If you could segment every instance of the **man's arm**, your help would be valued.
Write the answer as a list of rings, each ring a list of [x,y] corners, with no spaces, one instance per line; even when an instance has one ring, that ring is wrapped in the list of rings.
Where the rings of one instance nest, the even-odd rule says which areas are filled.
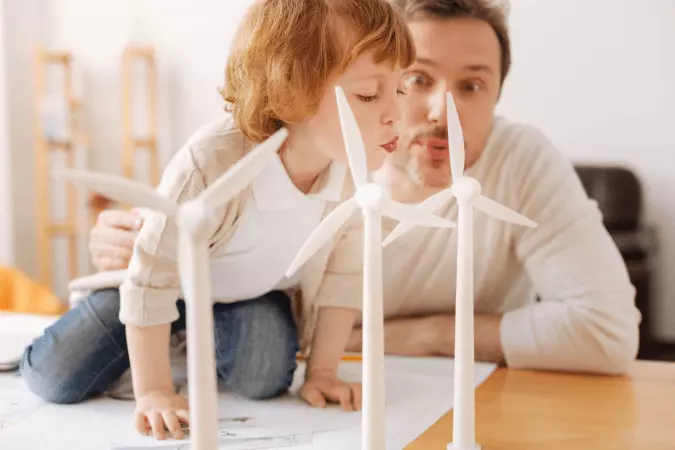
[[[385,322],[385,352],[392,355],[411,356],[454,356],[455,315],[447,314],[441,314],[421,317],[393,319]],[[474,333],[475,357],[477,361],[504,363],[504,357],[501,344],[500,329],[501,315],[477,314],[474,318]],[[360,352],[362,344],[362,330],[358,328],[353,331],[347,347],[348,351]]]
[[[499,168],[509,174],[509,192],[491,192],[494,198],[538,223],[538,229],[513,227],[513,248],[518,259],[524,264],[534,289],[542,301],[505,311],[501,317],[475,315],[475,347],[477,360],[502,361],[512,368],[610,373],[626,373],[637,354],[640,315],[634,303],[635,289],[631,284],[625,264],[603,223],[598,207],[589,200],[571,163],[554,148],[548,140],[530,130],[509,151],[514,156]],[[386,348],[389,353],[413,355],[451,354],[454,346],[452,329],[454,322],[451,316],[436,316],[418,319],[394,320],[386,326]]]
[[[604,226],[597,205],[588,198],[571,162],[556,150],[546,138],[531,132],[514,158],[503,166],[514,182],[510,206],[540,224],[536,230],[517,226],[513,231],[513,246],[516,256],[524,265],[535,291],[542,301],[504,312],[500,329],[505,360],[509,367],[524,369],[558,370],[609,373],[625,373],[634,361],[638,347],[639,313],[635,306],[635,288],[631,285],[625,263],[615,244]]]

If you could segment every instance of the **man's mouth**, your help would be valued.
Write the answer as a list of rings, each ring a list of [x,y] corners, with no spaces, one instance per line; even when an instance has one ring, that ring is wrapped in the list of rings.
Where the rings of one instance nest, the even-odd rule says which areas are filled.
[[[392,153],[397,149],[399,137],[395,137],[395,138],[388,142],[380,146],[388,153]]]
[[[430,138],[423,141],[429,156],[433,160],[440,161],[446,160],[449,156],[448,141],[443,139]]]

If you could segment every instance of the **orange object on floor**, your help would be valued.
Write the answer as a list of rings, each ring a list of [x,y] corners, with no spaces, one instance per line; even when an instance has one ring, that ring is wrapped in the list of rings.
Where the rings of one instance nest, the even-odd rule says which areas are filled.
[[[0,266],[0,311],[9,311],[19,313],[49,315],[59,315],[64,313],[67,309],[67,305],[60,301],[57,296],[48,289],[32,280],[19,270]]]

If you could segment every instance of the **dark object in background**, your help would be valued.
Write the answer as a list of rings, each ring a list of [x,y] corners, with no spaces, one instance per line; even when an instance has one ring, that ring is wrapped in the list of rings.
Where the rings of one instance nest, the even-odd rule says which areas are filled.
[[[625,167],[609,165],[576,165],[575,168],[588,195],[597,202],[603,217],[604,224],[614,240],[627,266],[631,281],[636,289],[636,305],[641,313],[639,359],[658,359],[662,346],[654,337],[652,321],[653,311],[653,302],[652,285],[654,277],[657,237],[654,229],[643,221],[643,195],[641,183],[635,173]]]

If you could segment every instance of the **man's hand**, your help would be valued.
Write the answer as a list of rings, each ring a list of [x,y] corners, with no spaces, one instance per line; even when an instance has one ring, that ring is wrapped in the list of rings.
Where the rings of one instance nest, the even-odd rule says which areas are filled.
[[[320,408],[324,408],[327,401],[339,403],[344,411],[350,412],[361,410],[362,392],[362,387],[361,383],[347,383],[341,380],[335,375],[331,373],[310,373],[307,378],[304,384],[299,391],[299,395],[312,406]]]
[[[137,212],[120,210],[105,210],[99,216],[96,224],[91,231],[89,247],[94,267],[99,271],[121,270],[127,268],[132,255],[134,242],[142,223],[142,219]]]

